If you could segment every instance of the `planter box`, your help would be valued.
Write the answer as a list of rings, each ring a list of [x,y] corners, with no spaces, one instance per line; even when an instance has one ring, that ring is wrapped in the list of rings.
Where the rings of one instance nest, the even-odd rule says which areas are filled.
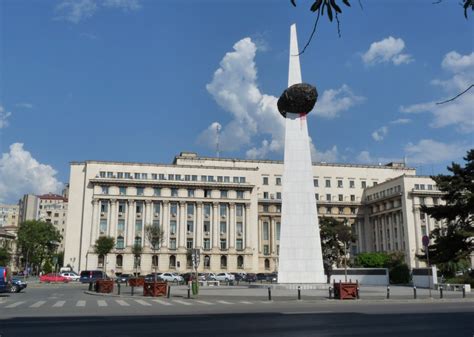
[[[138,277],[140,278],[130,278],[128,281],[129,286],[138,287],[143,287],[145,282],[145,279],[142,277]]]
[[[97,280],[96,283],[96,292],[101,293],[112,293],[113,291],[114,285],[114,281],[112,280],[105,279],[101,280]]]
[[[334,298],[342,300],[347,299],[357,299],[358,297],[358,283],[344,283],[340,282],[338,283],[334,282],[333,284],[334,290]]]
[[[167,283],[165,282],[145,282],[143,288],[143,295],[146,296],[150,296],[154,297],[161,296],[166,296],[167,292]]]

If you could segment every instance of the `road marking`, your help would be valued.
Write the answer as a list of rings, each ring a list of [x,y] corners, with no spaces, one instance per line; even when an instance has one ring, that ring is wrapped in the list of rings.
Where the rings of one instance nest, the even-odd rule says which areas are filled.
[[[239,301],[239,303],[246,304],[252,304],[252,302],[246,301]]]
[[[97,302],[99,307],[104,307],[108,306],[107,302],[104,300],[98,300]]]
[[[268,304],[273,302],[271,301],[260,301],[260,303],[264,304]]]
[[[313,314],[321,314],[334,313],[331,311],[310,311],[304,312],[306,311],[302,311],[298,312],[281,312],[281,314],[286,315],[296,315]]]
[[[30,308],[37,308],[41,306],[47,302],[45,301],[39,301],[35,303],[31,305],[30,304]]]
[[[207,305],[213,305],[215,304],[210,302],[199,300],[195,300],[195,302]]]
[[[85,307],[86,303],[86,301],[84,300],[78,300],[76,304],[77,307]]]
[[[166,301],[161,300],[157,299],[153,299],[152,301],[153,301],[160,304],[167,306],[169,306],[173,305],[173,304]]]
[[[189,306],[190,305],[191,305],[193,304],[185,301],[179,300],[173,300],[174,302]]]
[[[220,300],[216,302],[223,304],[230,305],[233,303],[225,301],[221,300]]]
[[[130,306],[128,303],[123,300],[116,300],[117,303],[122,306]]]
[[[58,301],[52,306],[55,307],[63,307],[66,301]]]
[[[143,300],[137,299],[134,301],[144,306],[151,306],[151,304]]]
[[[24,301],[19,301],[21,302],[16,302],[9,305],[5,306],[5,308],[14,308],[26,302]]]

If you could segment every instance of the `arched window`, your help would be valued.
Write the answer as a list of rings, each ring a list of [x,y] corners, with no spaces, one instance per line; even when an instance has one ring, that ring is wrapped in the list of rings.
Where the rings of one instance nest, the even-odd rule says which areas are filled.
[[[137,245],[141,246],[142,244],[142,240],[140,236],[136,236],[135,239],[134,244]]]
[[[158,257],[157,255],[153,255],[152,258],[152,267],[157,267],[158,265]]]
[[[169,268],[171,269],[175,269],[176,267],[176,257],[175,255],[171,255],[169,258]]]
[[[228,268],[227,267],[227,257],[225,256],[221,256],[220,261],[220,265],[222,269]]]
[[[98,267],[102,268],[104,265],[104,254],[103,256],[102,254],[98,256]]]
[[[264,264],[266,270],[269,270],[270,268],[270,261],[269,259],[265,259]]]
[[[122,267],[123,265],[123,256],[119,254],[119,255],[116,256],[116,267]]]
[[[211,262],[210,257],[209,255],[205,255],[204,260],[204,267],[205,269],[209,269],[210,267]]]
[[[186,259],[186,266],[189,268],[193,267],[192,266],[192,256],[191,254],[187,254]]]
[[[237,258],[237,268],[242,269],[244,268],[244,257],[240,255]]]
[[[118,236],[117,238],[116,245],[116,249],[124,249],[124,237],[122,236]]]

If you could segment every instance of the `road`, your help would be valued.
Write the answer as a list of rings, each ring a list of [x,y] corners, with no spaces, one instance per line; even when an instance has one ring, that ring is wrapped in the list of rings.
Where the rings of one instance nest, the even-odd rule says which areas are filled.
[[[183,336],[326,336],[403,336],[474,336],[474,301],[451,300],[439,301],[421,300],[416,302],[403,300],[369,301],[298,300],[285,298],[275,298],[271,301],[264,297],[212,296],[190,299],[177,295],[171,298],[115,297],[90,296],[84,293],[86,287],[78,285],[41,285],[29,288],[26,292],[0,298],[0,336],[85,336],[154,336],[158,335]]]

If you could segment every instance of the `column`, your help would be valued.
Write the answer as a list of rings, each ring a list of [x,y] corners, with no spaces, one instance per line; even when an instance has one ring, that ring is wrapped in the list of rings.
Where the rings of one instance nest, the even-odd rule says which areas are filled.
[[[180,202],[179,205],[179,215],[178,220],[179,218],[178,227],[178,241],[179,243],[178,248],[181,249],[185,249],[186,247],[186,235],[187,231],[186,224],[185,211],[185,207],[186,203],[184,202]]]
[[[230,203],[229,206],[229,249],[234,250],[235,248],[235,237],[236,231],[235,227],[236,219],[235,210],[236,212],[236,207],[235,203]]]
[[[275,255],[276,253],[276,222],[274,217],[271,217],[270,220],[270,242],[271,248],[270,246],[270,251],[271,255]]]
[[[134,242],[134,225],[135,201],[131,199],[129,200],[128,201],[127,207],[127,211],[126,236],[127,246],[133,246]]]
[[[218,207],[219,203],[214,201],[213,205],[212,220],[212,248],[218,249],[219,247],[219,218]]]
[[[169,239],[169,201],[165,200],[162,203],[161,207],[162,219],[162,226],[164,233],[164,239],[162,245],[163,249],[168,247]]]
[[[99,227],[100,203],[98,199],[93,199],[92,203],[93,205],[92,217],[91,238],[91,245],[94,245],[96,240],[97,240],[99,231]]]
[[[196,242],[195,243],[195,248],[200,249],[202,248],[203,239],[202,235],[203,231],[203,203],[201,202],[197,202],[196,205],[196,212],[195,233],[196,231],[195,238]]]
[[[147,225],[151,225],[152,221],[151,223],[152,207],[151,200],[147,200],[145,201],[144,220],[142,226],[142,238],[144,245],[144,247],[149,247],[149,243],[146,237],[145,232],[145,228]]]
[[[108,232],[110,237],[116,238],[116,233],[118,214],[117,210],[118,208],[116,199],[111,199],[110,202],[109,222],[109,230]]]
[[[246,250],[251,248],[250,235],[250,203],[246,203],[245,206],[245,225],[244,223],[245,230],[244,228],[245,234],[245,244],[244,242],[245,248]]]

